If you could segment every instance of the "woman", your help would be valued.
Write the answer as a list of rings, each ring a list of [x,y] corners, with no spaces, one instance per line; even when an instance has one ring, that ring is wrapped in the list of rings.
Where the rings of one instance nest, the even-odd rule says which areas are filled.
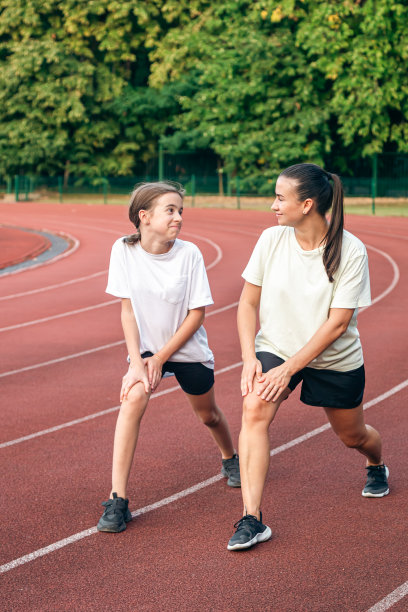
[[[388,494],[388,468],[383,465],[381,439],[377,431],[364,423],[362,402],[365,382],[363,355],[357,327],[357,309],[371,303],[366,249],[361,241],[343,229],[343,190],[340,178],[313,164],[297,164],[281,172],[276,185],[276,197],[271,209],[276,213],[278,226],[265,230],[258,241],[243,275],[245,282],[238,309],[238,327],[243,359],[241,389],[244,400],[239,447],[244,515],[235,525],[236,531],[228,543],[228,550],[245,549],[270,538],[272,531],[262,521],[260,506],[270,458],[268,429],[280,405],[297,385],[302,381],[301,400],[305,404],[323,407],[333,430],[347,447],[355,448],[366,457],[367,482],[361,494],[366,497],[381,497]],[[256,318],[259,306],[260,330],[256,335]],[[330,223],[326,220],[326,213],[332,208]]]
[[[142,419],[152,392],[157,388],[163,375],[174,374],[197,416],[210,432],[222,455],[221,473],[228,478],[228,486],[240,487],[239,461],[234,449],[227,421],[216,403],[214,393],[214,358],[208,344],[204,327],[205,307],[213,303],[202,256],[195,244],[177,239],[182,225],[183,199],[184,191],[180,186],[163,182],[140,184],[132,194],[128,216],[135,226],[136,233],[116,241],[112,249],[107,292],[122,299],[121,320],[129,357],[129,368],[122,381],[120,399],[122,403],[115,430],[112,476],[112,487],[110,498],[103,503],[105,510],[97,525],[99,532],[122,532],[132,517],[128,508],[127,485]]]

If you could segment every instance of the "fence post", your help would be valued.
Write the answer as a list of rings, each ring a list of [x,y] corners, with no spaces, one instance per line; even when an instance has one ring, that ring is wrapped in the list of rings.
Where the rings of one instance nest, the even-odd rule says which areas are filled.
[[[372,190],[371,188],[372,196],[372,214],[375,215],[375,201],[377,194],[377,183],[378,173],[377,154],[375,153],[372,160],[372,186],[371,184]]]
[[[17,175],[15,175],[15,198],[16,202],[19,201],[19,176]]]
[[[159,143],[159,147],[158,168],[158,179],[159,181],[163,181],[164,171],[164,156],[163,145],[161,137],[160,138]]]
[[[227,196],[231,196],[232,194],[232,185],[231,174],[229,171],[227,174]]]
[[[58,187],[59,199],[59,203],[62,203],[63,201],[63,177],[59,176],[58,179]]]
[[[28,201],[29,199],[29,180],[27,176],[24,177],[25,185],[25,201]]]
[[[107,178],[103,178],[103,188],[104,204],[107,204],[108,188],[109,183]]]
[[[195,175],[194,173],[191,177],[191,185],[192,203],[192,207],[196,206],[195,205],[195,200],[196,184],[196,180]]]
[[[240,209],[240,180],[238,176],[236,176],[236,187],[237,205],[237,209]]]

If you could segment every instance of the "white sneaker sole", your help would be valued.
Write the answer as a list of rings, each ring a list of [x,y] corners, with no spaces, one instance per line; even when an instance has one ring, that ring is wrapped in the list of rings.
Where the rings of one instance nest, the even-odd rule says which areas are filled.
[[[372,493],[368,492],[362,491],[362,496],[369,498],[380,498],[385,496],[389,494],[389,488],[387,488],[387,490],[385,492],[377,494]],[[389,470],[387,466],[385,466],[386,476],[388,480],[389,473]]]
[[[272,535],[272,531],[267,525],[266,528],[262,533],[259,533],[253,538],[250,541],[243,544],[238,543],[231,546],[228,543],[227,548],[229,550],[238,550],[247,549],[260,542],[266,541],[270,539]]]

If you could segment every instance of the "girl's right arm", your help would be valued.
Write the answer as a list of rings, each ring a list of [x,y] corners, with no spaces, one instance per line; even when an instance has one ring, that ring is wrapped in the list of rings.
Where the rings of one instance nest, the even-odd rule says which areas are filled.
[[[255,375],[258,379],[262,374],[262,366],[255,353],[255,343],[257,312],[259,306],[262,286],[254,285],[246,281],[239,302],[237,317],[238,330],[241,347],[243,363],[243,368],[241,378],[241,387],[242,397],[253,391],[253,386]]]
[[[140,355],[140,341],[139,332],[133,309],[131,304],[131,300],[123,297],[121,309],[121,321],[127,348],[130,359],[130,365],[127,374],[123,377],[120,397],[120,401],[126,399],[131,388],[138,382],[142,382],[144,386],[146,393],[149,394],[151,390],[144,362]]]

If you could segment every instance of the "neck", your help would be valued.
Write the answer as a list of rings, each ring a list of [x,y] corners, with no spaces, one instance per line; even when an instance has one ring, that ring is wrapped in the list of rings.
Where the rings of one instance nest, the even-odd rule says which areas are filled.
[[[155,238],[151,238],[141,235],[140,242],[142,249],[151,254],[164,254],[170,251],[174,244],[174,241],[169,241],[161,242]]]
[[[313,250],[321,246],[328,229],[328,223],[326,218],[319,215],[316,217],[315,215],[311,216],[304,219],[295,229],[295,236],[302,249],[307,250]]]

